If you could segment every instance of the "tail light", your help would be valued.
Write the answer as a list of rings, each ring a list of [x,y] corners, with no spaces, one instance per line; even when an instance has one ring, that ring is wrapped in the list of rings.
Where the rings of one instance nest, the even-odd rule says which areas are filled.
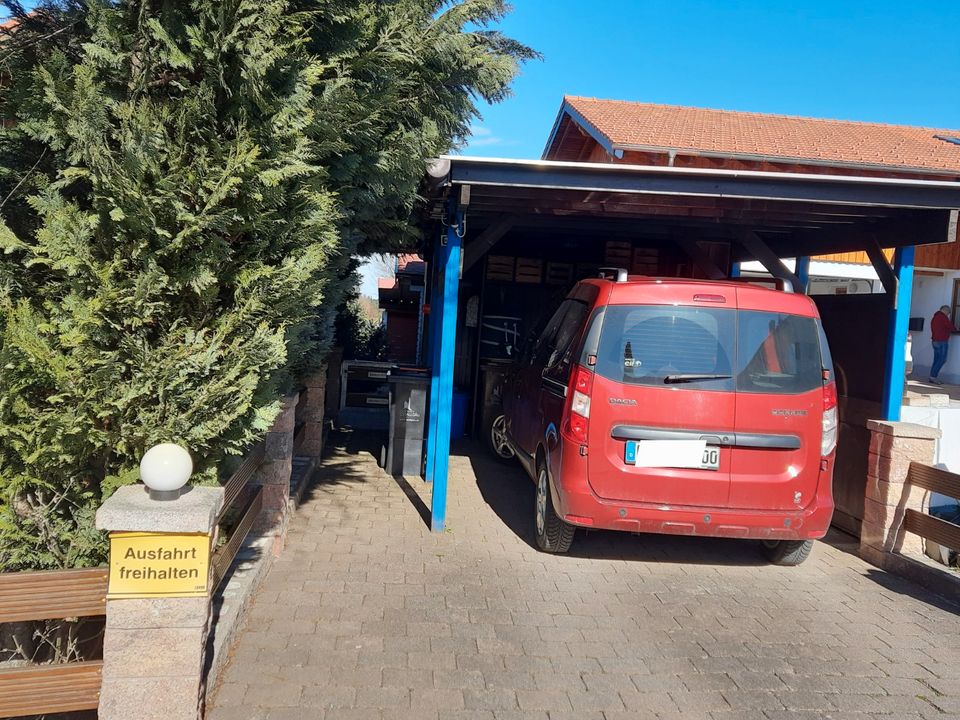
[[[566,431],[566,435],[575,442],[587,443],[588,424],[590,413],[590,398],[593,380],[593,373],[580,366],[576,366],[573,374],[569,391],[569,398],[564,421],[562,426]]]
[[[822,428],[821,457],[827,457],[833,452],[837,444],[839,422],[838,415],[838,401],[836,384],[832,381],[824,384],[824,410],[822,418]]]

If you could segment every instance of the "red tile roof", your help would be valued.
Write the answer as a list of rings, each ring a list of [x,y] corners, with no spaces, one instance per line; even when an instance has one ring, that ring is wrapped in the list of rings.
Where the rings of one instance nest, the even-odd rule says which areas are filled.
[[[960,145],[937,139],[936,134],[960,138],[960,130],[939,129],[696,108],[566,96],[564,110],[570,108],[579,115],[616,150],[677,150],[756,159],[773,158],[792,161],[929,170],[960,174]]]

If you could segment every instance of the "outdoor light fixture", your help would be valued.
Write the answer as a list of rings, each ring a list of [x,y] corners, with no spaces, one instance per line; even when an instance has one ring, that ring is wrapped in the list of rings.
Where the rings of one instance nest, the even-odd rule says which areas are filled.
[[[188,482],[192,473],[193,465],[189,452],[181,446],[173,443],[164,443],[153,446],[145,453],[140,464],[140,476],[144,484],[149,490],[150,499],[161,501],[174,500],[180,496],[182,487]]]

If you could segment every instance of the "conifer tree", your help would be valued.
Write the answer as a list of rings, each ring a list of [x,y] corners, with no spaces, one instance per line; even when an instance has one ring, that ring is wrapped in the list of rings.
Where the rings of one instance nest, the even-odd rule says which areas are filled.
[[[88,3],[76,15],[90,36],[69,55],[55,46],[32,67],[15,67],[1,102],[13,123],[3,136],[4,156],[52,157],[44,172],[7,168],[7,178],[29,186],[19,208],[0,229],[0,390],[0,475],[5,503],[0,511],[0,552],[5,568],[67,566],[99,561],[101,544],[91,522],[94,509],[116,486],[136,480],[138,457],[156,441],[180,441],[192,450],[201,479],[212,479],[222,455],[241,450],[272,421],[290,354],[310,352],[302,343],[313,309],[322,303],[322,271],[336,247],[335,206],[318,173],[312,143],[305,133],[319,67],[302,52],[300,19],[280,0],[212,0],[208,2]]]
[[[93,512],[116,487],[136,480],[138,459],[158,441],[182,442],[193,453],[199,481],[213,482],[224,455],[241,452],[264,432],[276,413],[280,394],[321,359],[331,340],[333,314],[351,288],[355,256],[415,242],[409,222],[425,160],[464,140],[479,99],[499,100],[529,49],[482,28],[507,12],[499,0],[191,0],[54,0],[28,16],[14,0],[4,2],[21,23],[0,39],[0,456],[0,570],[90,565],[104,560],[104,540],[93,528]]]

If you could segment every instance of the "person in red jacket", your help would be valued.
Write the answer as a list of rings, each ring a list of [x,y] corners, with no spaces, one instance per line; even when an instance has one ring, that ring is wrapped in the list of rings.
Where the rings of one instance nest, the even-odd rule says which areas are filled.
[[[944,384],[938,378],[939,373],[946,362],[949,349],[949,341],[952,334],[958,332],[951,319],[949,306],[942,306],[939,311],[935,313],[931,321],[931,336],[934,355],[929,382],[938,385]]]

